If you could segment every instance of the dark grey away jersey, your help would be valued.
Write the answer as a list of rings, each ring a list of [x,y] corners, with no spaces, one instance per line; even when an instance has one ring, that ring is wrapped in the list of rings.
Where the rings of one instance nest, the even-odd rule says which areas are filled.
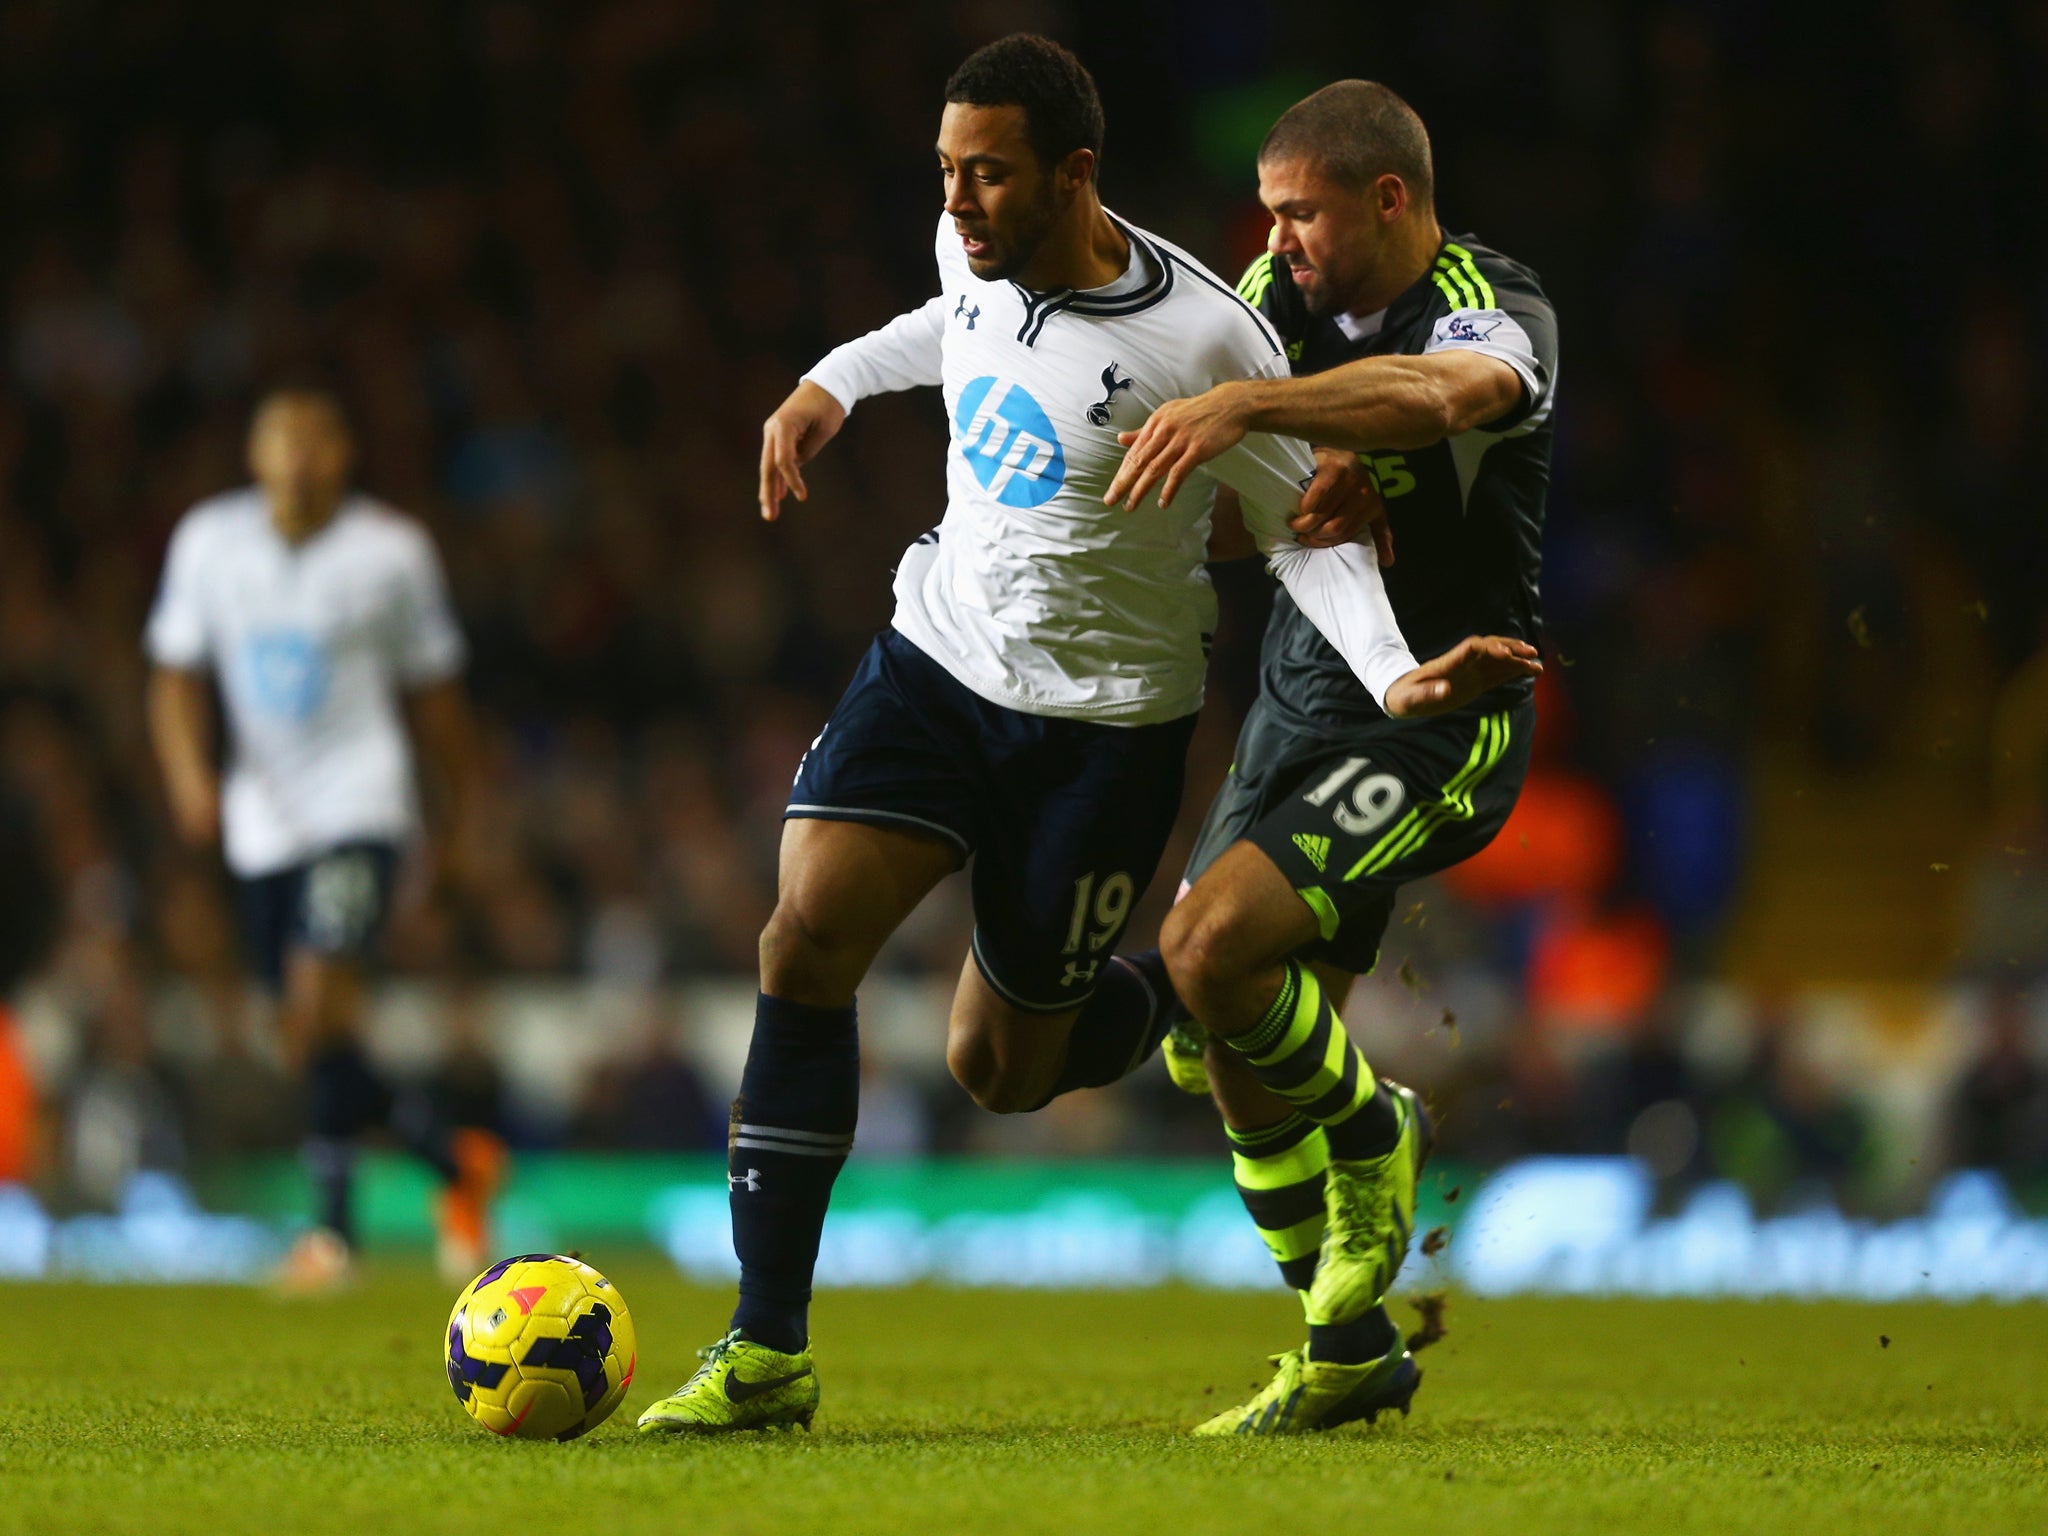
[[[1549,476],[1557,350],[1555,315],[1535,273],[1466,235],[1445,240],[1428,272],[1378,316],[1363,322],[1311,316],[1284,264],[1268,252],[1251,264],[1238,291],[1275,326],[1296,374],[1317,372],[1364,356],[1419,354],[1461,346],[1507,360],[1524,381],[1521,402],[1504,417],[1424,449],[1371,453],[1395,541],[1396,562],[1383,573],[1389,597],[1408,644],[1418,660],[1438,655],[1471,634],[1498,634],[1538,641],[1540,546]],[[1261,661],[1261,695],[1305,728],[1385,719],[1372,697],[1287,596],[1279,592],[1268,624]],[[1525,680],[1506,686],[1472,708],[1496,709],[1532,687]]]

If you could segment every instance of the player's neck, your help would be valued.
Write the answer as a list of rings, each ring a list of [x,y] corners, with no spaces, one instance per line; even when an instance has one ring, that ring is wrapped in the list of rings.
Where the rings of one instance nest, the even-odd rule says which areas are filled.
[[[1032,292],[1091,289],[1108,285],[1124,274],[1130,261],[1130,241],[1102,206],[1092,185],[1084,189],[1039,247],[1015,281]]]
[[[270,521],[279,534],[289,543],[298,544],[310,539],[328,525],[338,513],[343,499],[341,493],[301,500],[282,498],[266,491]]]
[[[1362,284],[1357,298],[1346,311],[1359,319],[1381,312],[1428,274],[1445,237],[1432,211],[1415,214],[1397,224],[1389,236],[1380,261]]]

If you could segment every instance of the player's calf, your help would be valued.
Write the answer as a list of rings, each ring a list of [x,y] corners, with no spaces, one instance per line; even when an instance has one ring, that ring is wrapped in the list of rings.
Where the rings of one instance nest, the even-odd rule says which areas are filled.
[[[954,1076],[982,1108],[998,1113],[1030,1112],[1075,1089],[1108,1086],[1135,1071],[1158,1048],[1174,1014],[1175,1000],[1157,951],[1113,957],[1104,963],[1093,995],[1079,1008],[1053,1013],[1029,1010],[1000,996],[971,958],[964,971],[950,1019],[947,1062]]]

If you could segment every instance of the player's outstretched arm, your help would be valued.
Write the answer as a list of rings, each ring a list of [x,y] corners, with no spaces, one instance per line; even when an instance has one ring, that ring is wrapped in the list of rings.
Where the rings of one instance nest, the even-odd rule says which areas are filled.
[[[1135,507],[1156,484],[1161,505],[1168,505],[1190,473],[1240,443],[1247,432],[1260,431],[1356,451],[1421,448],[1507,415],[1521,400],[1523,382],[1513,367],[1497,358],[1464,347],[1423,354],[1368,357],[1308,376],[1248,379],[1221,384],[1199,396],[1165,402],[1137,432],[1119,435],[1128,452],[1106,495],[1105,504]]]
[[[1400,677],[1388,688],[1382,704],[1389,716],[1400,718],[1442,714],[1459,708],[1504,683],[1543,671],[1535,646],[1523,641],[1501,636],[1472,637]]]
[[[433,873],[438,884],[465,889],[475,886],[482,865],[479,822],[483,769],[473,716],[460,681],[452,677],[409,691],[405,700],[408,721],[420,753],[430,791]]]
[[[213,713],[209,681],[200,670],[158,665],[151,673],[148,692],[148,715],[151,735],[163,777],[170,810],[180,838],[193,848],[210,849],[218,842],[220,829],[220,789],[209,748],[213,730]]]
[[[803,469],[846,423],[846,409],[827,391],[806,378],[761,426],[761,516],[771,523],[782,514],[782,498],[793,494],[799,502],[811,500],[811,488],[804,484]]]

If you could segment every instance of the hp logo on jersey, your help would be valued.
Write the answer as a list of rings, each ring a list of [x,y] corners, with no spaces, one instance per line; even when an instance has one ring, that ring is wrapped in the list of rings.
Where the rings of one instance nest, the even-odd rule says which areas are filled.
[[[277,629],[253,633],[243,641],[242,654],[246,695],[260,713],[294,723],[303,723],[316,714],[325,700],[331,676],[326,652],[315,635],[301,630]]]
[[[1064,483],[1066,465],[1060,442],[1046,413],[1025,389],[990,376],[975,378],[963,388],[954,414],[959,446],[978,482],[1004,506],[1035,507],[1054,496]]]

